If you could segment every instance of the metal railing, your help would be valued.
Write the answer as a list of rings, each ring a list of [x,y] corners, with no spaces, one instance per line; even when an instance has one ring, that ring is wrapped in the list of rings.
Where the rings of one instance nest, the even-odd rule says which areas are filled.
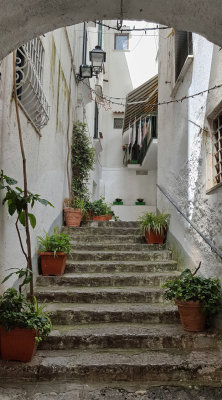
[[[183,217],[192,227],[199,235],[208,245],[214,253],[215,252],[222,260],[222,252],[216,248],[210,240],[201,232],[200,231],[194,223],[185,215],[183,211],[182,212],[172,199],[165,191],[160,185],[156,184],[157,187],[169,201]]]

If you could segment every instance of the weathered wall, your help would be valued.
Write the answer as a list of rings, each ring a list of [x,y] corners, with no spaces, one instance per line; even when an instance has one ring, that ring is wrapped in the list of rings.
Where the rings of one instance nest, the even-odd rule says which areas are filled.
[[[218,105],[221,98],[222,91],[220,89],[210,93],[177,103],[159,106],[158,119],[159,134],[158,155],[158,183],[172,198],[177,205],[192,221],[207,238],[211,240],[218,249],[222,250],[222,242],[221,238],[222,226],[221,208],[222,204],[222,187],[218,187],[210,195],[205,192],[213,185],[212,172],[212,138],[207,118],[210,112]],[[165,209],[171,213],[171,218],[169,240],[183,266],[197,265],[202,260],[201,272],[206,276],[215,276],[221,278],[221,260],[212,252],[210,248],[176,210],[158,190],[157,205],[159,210]],[[222,76],[220,68],[222,55],[219,48],[198,35],[194,35],[194,59],[180,84],[175,97],[177,99],[206,89],[222,82]],[[169,99],[174,85],[174,36],[167,37],[169,32],[161,33],[159,53],[159,101]]]
[[[27,160],[28,186],[29,190],[40,195],[53,203],[54,208],[38,205],[33,209],[37,219],[37,227],[31,231],[32,252],[35,271],[37,273],[37,236],[52,230],[55,225],[62,226],[63,199],[68,196],[68,188],[66,172],[67,142],[68,99],[71,95],[69,139],[71,138],[72,124],[78,118],[83,121],[85,105],[84,92],[81,97],[78,92],[82,92],[80,86],[78,90],[75,78],[75,69],[81,64],[82,47],[81,43],[82,25],[62,29],[48,34],[42,40],[45,50],[44,75],[43,88],[50,107],[50,116],[48,124],[41,131],[41,138],[20,108],[20,114],[25,151]],[[18,180],[18,186],[23,187],[22,170],[22,163],[19,146],[18,132],[15,113],[15,106],[12,97],[12,54],[3,60],[1,64],[0,99],[0,167],[6,174]],[[13,267],[20,268],[26,264],[20,248],[14,223],[16,217],[9,217],[6,206],[0,208],[0,281],[7,274],[6,270]],[[93,136],[94,113],[90,112],[87,121],[88,134]],[[96,170],[94,179],[99,181],[99,170]],[[71,52],[73,57],[75,65],[71,62]],[[6,285],[14,283],[12,278]],[[0,193],[1,200],[4,193]],[[87,99],[88,91],[85,95]]]
[[[53,30],[59,27],[75,24],[86,20],[91,21],[102,19],[120,19],[120,4],[119,0],[114,0],[111,2],[108,0],[87,1],[79,0],[46,0],[9,0],[11,1],[0,0],[0,7],[1,11],[0,20],[1,31],[0,42],[0,59],[7,55],[10,51],[36,36]],[[195,0],[126,0],[123,5],[124,19],[144,20],[157,22],[180,29],[196,32],[201,34],[217,44],[221,44],[221,5],[220,0],[203,0],[198,2]]]

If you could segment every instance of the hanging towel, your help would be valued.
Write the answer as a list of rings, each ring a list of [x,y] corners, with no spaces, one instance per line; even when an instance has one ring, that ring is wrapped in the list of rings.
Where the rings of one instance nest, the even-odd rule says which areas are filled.
[[[136,132],[137,134],[136,129],[136,118],[133,125],[132,141],[132,146],[135,144],[136,140]]]
[[[138,129],[138,137],[137,142],[140,148],[142,147],[142,130],[141,117],[140,119]]]
[[[146,122],[146,117],[144,120],[144,123],[142,131],[142,143],[146,135],[146,131],[147,127]]]
[[[127,136],[128,134],[128,145],[130,145],[132,141],[132,126],[131,128],[129,123],[129,127],[127,131],[126,132]]]

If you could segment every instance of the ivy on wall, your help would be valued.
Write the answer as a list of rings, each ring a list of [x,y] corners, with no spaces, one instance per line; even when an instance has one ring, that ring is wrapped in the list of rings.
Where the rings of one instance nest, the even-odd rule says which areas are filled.
[[[71,154],[72,181],[72,195],[75,199],[77,197],[81,199],[87,197],[88,190],[87,185],[89,179],[89,175],[90,171],[94,169],[95,159],[95,150],[92,146],[90,139],[87,134],[86,129],[86,124],[79,122],[77,122],[73,127],[72,139]]]

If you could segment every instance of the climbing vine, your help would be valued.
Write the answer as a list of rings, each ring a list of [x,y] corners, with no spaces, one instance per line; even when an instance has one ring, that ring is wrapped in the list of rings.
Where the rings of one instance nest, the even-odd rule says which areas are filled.
[[[92,147],[90,139],[87,134],[86,129],[86,125],[78,121],[73,127],[72,139],[71,154],[72,180],[72,197],[82,199],[87,197],[88,190],[87,185],[89,179],[89,175],[90,171],[94,169],[95,159],[95,149]]]

